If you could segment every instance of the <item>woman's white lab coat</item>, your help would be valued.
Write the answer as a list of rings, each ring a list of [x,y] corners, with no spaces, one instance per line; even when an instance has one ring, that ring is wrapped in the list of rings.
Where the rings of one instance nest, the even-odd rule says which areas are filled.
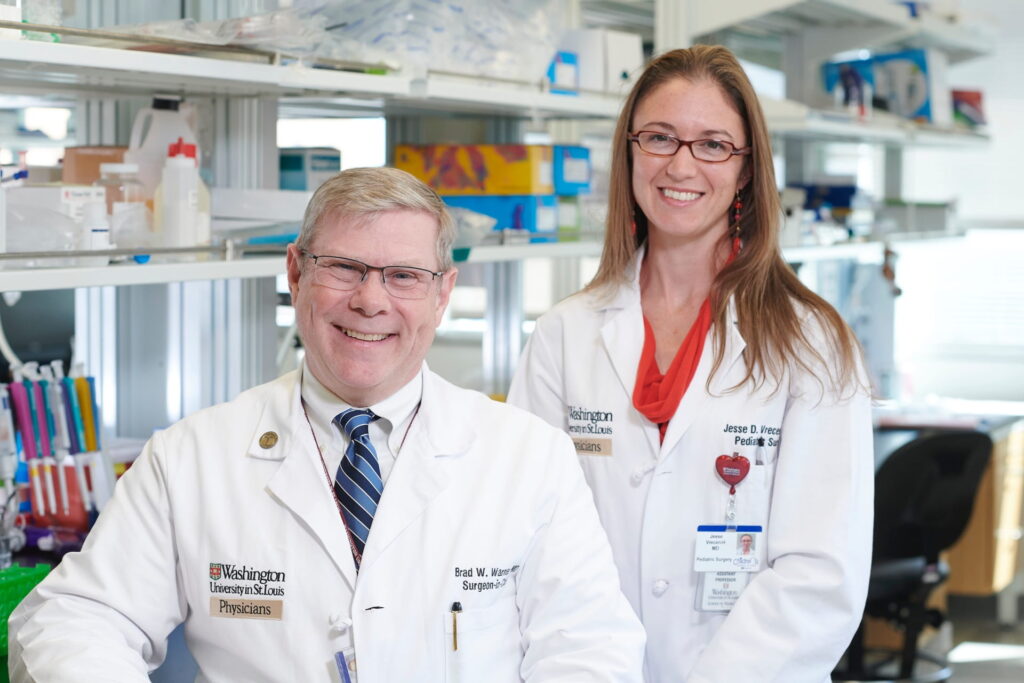
[[[567,438],[531,415],[455,387],[425,370],[422,405],[385,488],[357,579],[343,525],[301,407],[297,377],[295,373],[247,392],[230,403],[199,412],[156,436],[122,480],[81,554],[70,555],[19,607],[9,622],[13,681],[143,681],[164,656],[166,636],[182,620],[187,642],[200,667],[200,681],[339,681],[335,652],[358,653],[358,674],[363,683],[425,681],[639,681],[643,652],[643,631],[620,590],[609,547]],[[461,602],[455,650],[451,607]]]
[[[635,277],[603,301],[588,292],[570,297],[541,318],[526,347],[510,391],[509,402],[526,408],[571,434],[611,542],[625,593],[648,631],[645,679],[655,683],[746,681],[790,683],[822,683],[843,652],[859,621],[865,600],[872,541],[873,477],[870,402],[864,390],[842,400],[822,391],[819,383],[804,374],[790,374],[775,394],[770,386],[754,389],[748,384],[728,392],[745,375],[744,347],[731,306],[724,358],[707,391],[706,385],[714,358],[710,332],[698,369],[659,446],[658,428],[634,409],[631,399],[644,337],[639,287]],[[697,611],[698,573],[693,570],[697,526],[726,524],[728,487],[714,470],[716,457],[737,454],[750,459],[750,472],[737,488],[734,524],[764,526],[758,545],[763,570],[754,575],[728,614]]]

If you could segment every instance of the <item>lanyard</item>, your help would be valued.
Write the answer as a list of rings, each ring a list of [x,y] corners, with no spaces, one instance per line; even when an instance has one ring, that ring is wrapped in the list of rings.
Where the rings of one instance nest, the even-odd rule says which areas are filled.
[[[346,536],[357,568],[361,565],[362,557],[356,548],[351,531],[346,523],[344,513],[339,499],[334,489],[334,482],[328,472],[321,447],[320,447],[314,430],[310,421],[304,400],[302,400],[303,413],[318,453],[327,484],[346,532]],[[395,455],[397,459],[403,448],[412,426],[418,414],[421,403],[417,403]],[[342,458],[346,457],[343,453]]]

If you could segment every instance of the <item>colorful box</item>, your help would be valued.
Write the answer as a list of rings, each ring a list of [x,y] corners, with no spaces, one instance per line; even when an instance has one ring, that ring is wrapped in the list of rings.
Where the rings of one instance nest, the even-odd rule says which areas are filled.
[[[579,241],[582,225],[582,214],[579,195],[572,196],[557,196],[557,225],[559,241]]]
[[[496,220],[495,230],[511,229],[522,230],[533,233],[550,233],[549,236],[536,238],[530,241],[556,241],[554,234],[558,227],[558,209],[556,197],[552,195],[501,195],[481,196],[445,196],[445,202],[450,206],[463,208],[490,216]]]
[[[546,195],[554,192],[552,173],[552,150],[551,146],[514,144],[498,145],[479,144],[475,145],[398,145],[395,149],[394,166],[410,173],[429,185],[442,196],[469,195]]]
[[[986,125],[983,102],[983,92],[976,90],[952,90],[954,122],[973,129],[981,127]]]
[[[947,78],[947,58],[942,52],[929,49],[914,49],[894,53],[877,54],[866,60],[827,63],[822,66],[825,91],[831,93],[837,87],[843,87],[844,74],[854,76],[870,88],[872,107],[910,119],[942,126],[951,126],[953,116],[952,97]]]
[[[555,145],[553,153],[554,193],[560,196],[569,196],[590,193],[591,172],[590,151],[587,147]]]
[[[279,152],[279,189],[286,190],[314,191],[324,182],[341,171],[341,152],[334,148],[281,148]]]
[[[551,94],[577,95],[579,86],[579,74],[577,57],[576,53],[565,51],[557,51],[549,66],[547,72],[547,77]]]

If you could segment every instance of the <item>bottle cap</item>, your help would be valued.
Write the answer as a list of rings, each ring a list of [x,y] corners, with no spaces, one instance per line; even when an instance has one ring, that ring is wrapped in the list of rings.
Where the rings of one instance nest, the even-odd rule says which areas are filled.
[[[171,143],[168,147],[168,157],[181,156],[185,156],[194,159],[196,158],[196,144],[184,143],[183,138],[179,137],[176,143]]]

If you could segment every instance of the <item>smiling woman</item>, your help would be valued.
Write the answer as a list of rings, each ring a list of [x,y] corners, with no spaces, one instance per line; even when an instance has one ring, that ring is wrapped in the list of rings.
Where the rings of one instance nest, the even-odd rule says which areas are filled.
[[[723,47],[699,46],[665,53],[648,64],[624,104],[614,136],[605,245],[597,275],[582,292],[562,302],[536,322],[508,397],[570,433],[612,543],[624,591],[644,621],[648,636],[645,673],[648,681],[826,680],[860,620],[866,590],[871,544],[872,477],[870,403],[855,339],[832,307],[804,287],[782,259],[778,242],[780,210],[767,128],[757,97],[736,58]],[[716,571],[714,562],[700,564],[696,550],[729,528],[740,537],[721,558],[733,571]],[[599,429],[579,415],[606,414]]]

